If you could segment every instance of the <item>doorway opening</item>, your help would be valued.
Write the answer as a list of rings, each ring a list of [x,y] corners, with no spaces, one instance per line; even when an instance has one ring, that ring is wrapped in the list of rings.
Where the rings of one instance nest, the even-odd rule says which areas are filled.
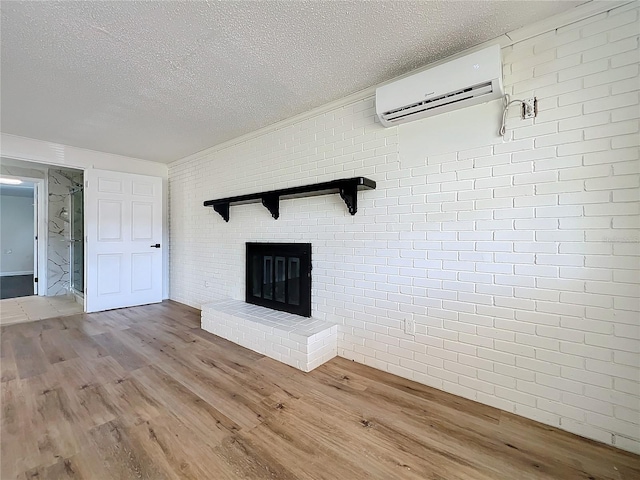
[[[0,242],[1,248],[0,275],[0,299],[23,297],[37,294],[37,282],[38,278],[37,265],[37,201],[36,183],[27,179],[0,177]]]
[[[0,164],[0,191],[2,195],[2,244],[0,248],[2,255],[0,286],[2,313],[1,324],[13,323],[84,311],[84,180],[84,171],[69,168],[11,159],[2,158]],[[14,203],[21,205],[22,211],[10,210]],[[12,319],[6,319],[10,311]]]

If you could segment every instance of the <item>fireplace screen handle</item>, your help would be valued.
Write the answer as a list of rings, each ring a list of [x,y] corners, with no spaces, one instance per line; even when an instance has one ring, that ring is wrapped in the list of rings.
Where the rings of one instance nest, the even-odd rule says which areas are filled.
[[[155,244],[150,246],[152,248],[159,248],[162,246],[158,243]]]

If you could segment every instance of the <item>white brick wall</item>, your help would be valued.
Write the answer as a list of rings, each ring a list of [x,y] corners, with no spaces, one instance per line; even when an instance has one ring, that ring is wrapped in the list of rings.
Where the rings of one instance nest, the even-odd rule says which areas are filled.
[[[499,101],[385,130],[375,120],[373,98],[338,108],[189,162],[176,162],[170,166],[171,299],[198,307],[218,294],[243,299],[245,241],[296,241],[313,243],[313,316],[344,325],[338,346],[341,356],[594,439],[640,453],[640,230],[639,91],[638,2],[503,49],[506,91],[516,98],[537,96],[540,110],[536,120],[520,120],[515,107],[508,117],[508,138],[503,141],[494,132],[498,129]],[[366,176],[378,181],[378,189],[360,194],[358,215],[350,216],[338,195],[283,201],[277,222],[260,204],[232,207],[228,225],[213,210],[202,207],[203,200],[353,176]],[[407,317],[416,321],[416,335],[404,335],[402,324]],[[483,137],[471,133],[474,128],[489,128]]]

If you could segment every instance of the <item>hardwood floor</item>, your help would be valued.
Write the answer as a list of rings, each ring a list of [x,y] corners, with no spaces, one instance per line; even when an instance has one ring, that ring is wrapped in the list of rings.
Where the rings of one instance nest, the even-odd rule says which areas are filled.
[[[346,479],[640,479],[640,457],[342,359],[334,359],[308,375],[200,330],[199,311],[169,301],[156,305],[66,317],[1,328],[1,479],[12,479]]]

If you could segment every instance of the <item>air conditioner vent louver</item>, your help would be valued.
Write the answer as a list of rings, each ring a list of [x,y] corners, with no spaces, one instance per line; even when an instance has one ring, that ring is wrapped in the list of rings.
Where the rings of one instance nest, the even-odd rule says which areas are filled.
[[[385,112],[382,114],[387,121],[396,121],[401,118],[431,109],[473,98],[476,98],[493,92],[492,82],[487,82],[432,98],[421,101],[408,106]]]
[[[463,57],[459,58],[378,88],[376,92],[376,111],[383,126],[390,126],[485,102],[499,98],[503,95],[500,47],[496,45]]]

